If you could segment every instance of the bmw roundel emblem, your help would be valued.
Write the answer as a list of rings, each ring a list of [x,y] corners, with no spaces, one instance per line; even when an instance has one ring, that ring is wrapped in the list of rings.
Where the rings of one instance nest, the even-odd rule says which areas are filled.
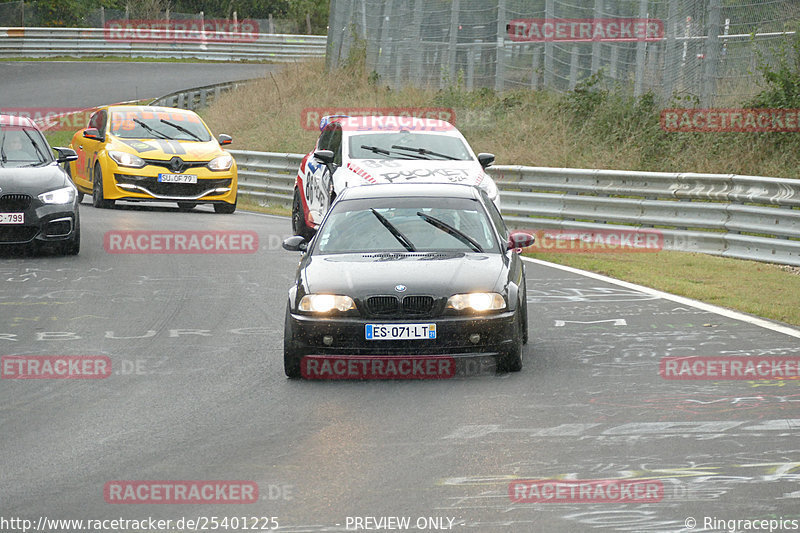
[[[398,292],[402,292],[406,291],[407,287],[405,285],[399,284],[395,286],[395,290]]]

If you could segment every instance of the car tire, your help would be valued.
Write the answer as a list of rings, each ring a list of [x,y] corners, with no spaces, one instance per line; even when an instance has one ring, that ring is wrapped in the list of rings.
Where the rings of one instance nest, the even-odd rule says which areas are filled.
[[[299,189],[295,188],[292,207],[292,229],[295,235],[299,235],[303,237],[307,240],[310,240],[314,234],[314,230],[308,227],[306,223],[305,212],[303,208]]]
[[[85,195],[83,192],[79,191],[78,190],[77,196],[77,200],[79,204],[82,203],[83,199],[84,199]]]
[[[522,312],[517,312],[511,346],[501,353],[498,359],[497,366],[497,370],[503,372],[519,372],[522,368],[523,360],[523,351],[522,332],[523,328],[522,321]]]
[[[95,208],[111,208],[115,205],[115,200],[106,200],[104,196],[103,186],[102,171],[99,163],[96,163],[94,167],[93,177],[92,204]]]
[[[301,377],[301,364],[302,356],[294,345],[290,317],[290,309],[287,303],[284,330],[284,340],[283,344],[284,362],[284,369],[286,376],[292,379],[296,379]]]
[[[238,196],[233,204],[224,203],[218,204],[214,204],[214,209],[215,213],[222,214],[233,214],[236,210],[237,206]]]
[[[524,269],[523,272],[523,287],[521,300],[522,318],[522,341],[523,345],[527,345],[529,340],[528,321],[527,296],[527,285],[524,279]]]
[[[178,202],[178,206],[179,210],[184,211],[189,211],[193,209],[197,206],[197,202]]]

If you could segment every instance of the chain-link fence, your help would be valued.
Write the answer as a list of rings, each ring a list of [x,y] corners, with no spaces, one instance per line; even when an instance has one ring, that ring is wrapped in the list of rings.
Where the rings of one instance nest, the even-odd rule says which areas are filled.
[[[800,20],[800,3],[796,0],[589,0],[578,2],[571,0],[331,0],[328,46],[329,66],[342,64],[359,44],[365,41],[367,67],[378,74],[382,83],[395,86],[410,85],[441,87],[459,83],[467,88],[490,87],[498,90],[522,88],[547,88],[559,91],[573,89],[579,81],[600,70],[606,82],[631,84],[637,96],[651,90],[663,104],[676,94],[696,97],[704,105],[734,105],[760,92],[757,57],[769,62],[781,40],[787,38]]]

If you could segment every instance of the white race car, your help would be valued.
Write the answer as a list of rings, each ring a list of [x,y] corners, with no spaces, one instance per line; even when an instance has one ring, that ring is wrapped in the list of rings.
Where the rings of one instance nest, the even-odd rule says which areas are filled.
[[[353,116],[331,115],[322,118],[320,126],[321,134],[314,149],[303,158],[296,180],[292,212],[292,224],[294,233],[310,239],[338,193],[347,187],[384,183],[424,182],[469,184],[481,188],[500,209],[497,186],[484,169],[494,162],[494,155],[486,153],[475,155],[461,133],[449,122],[434,119],[392,116]]]

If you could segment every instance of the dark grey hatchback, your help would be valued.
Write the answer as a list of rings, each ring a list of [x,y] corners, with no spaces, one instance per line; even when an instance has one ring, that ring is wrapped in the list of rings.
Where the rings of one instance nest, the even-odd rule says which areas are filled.
[[[381,368],[393,368],[391,358],[416,357],[447,357],[457,365],[460,359],[494,356],[497,370],[518,371],[522,368],[522,346],[527,340],[526,291],[523,264],[516,251],[533,243],[533,236],[520,232],[509,233],[493,202],[480,190],[472,186],[451,184],[404,184],[359,186],[342,191],[309,244],[301,235],[284,240],[283,248],[304,252],[297,271],[294,285],[290,288],[284,329],[284,366],[287,377],[308,376],[303,367],[310,359],[345,359],[338,368],[347,368],[348,358],[382,357]],[[416,362],[406,364],[409,370]]]
[[[80,249],[80,227],[77,194],[77,190],[59,164],[77,159],[75,152],[67,148],[54,148],[60,155],[54,159],[51,149],[35,123],[24,117],[0,115],[0,250],[23,246],[49,249],[58,253],[73,255],[78,254]]]

